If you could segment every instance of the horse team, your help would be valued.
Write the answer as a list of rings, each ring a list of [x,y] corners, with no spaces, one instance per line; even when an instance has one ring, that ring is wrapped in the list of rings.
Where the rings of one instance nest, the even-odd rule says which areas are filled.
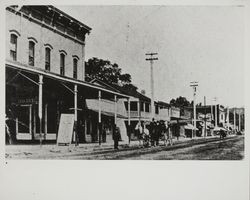
[[[158,146],[160,140],[163,140],[165,145],[173,145],[172,135],[169,124],[166,122],[162,120],[160,121],[155,121],[153,118],[152,120],[149,124],[149,122],[143,122],[139,121],[136,126],[135,129],[137,133],[140,147],[141,146],[147,147],[152,146]]]

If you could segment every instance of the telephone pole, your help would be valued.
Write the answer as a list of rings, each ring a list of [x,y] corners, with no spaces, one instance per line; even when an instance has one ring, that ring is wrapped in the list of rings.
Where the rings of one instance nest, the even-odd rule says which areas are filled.
[[[194,112],[193,116],[194,120],[193,118],[193,124],[192,139],[195,135],[196,137],[196,87],[198,86],[198,82],[194,81],[192,82],[190,82],[190,86],[193,87],[193,114]]]
[[[204,100],[205,114],[205,118],[204,119],[205,123],[204,136],[205,138],[206,136],[206,131],[207,133],[206,127],[207,129],[206,124],[206,119],[207,121],[206,116],[207,112],[206,111],[206,96],[204,96]]]
[[[152,57],[154,56],[158,54],[159,53],[147,53],[144,55],[149,56],[151,57],[147,58],[146,57],[146,61],[150,61],[150,65],[151,77],[151,118],[154,118],[155,117],[155,113],[154,98],[154,79],[153,68],[153,64],[154,60],[158,60],[158,58],[156,57]]]
[[[215,98],[213,99],[215,103],[215,127],[219,126],[218,125],[217,123],[218,121],[217,105],[217,97],[213,97]]]

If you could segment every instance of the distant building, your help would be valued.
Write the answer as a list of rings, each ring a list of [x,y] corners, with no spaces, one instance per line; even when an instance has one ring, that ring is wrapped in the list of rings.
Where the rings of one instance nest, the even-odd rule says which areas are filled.
[[[235,108],[228,108],[229,110],[229,123],[231,128],[232,126],[232,129],[243,131],[241,130],[245,130],[245,109],[243,108],[239,108],[233,107]]]

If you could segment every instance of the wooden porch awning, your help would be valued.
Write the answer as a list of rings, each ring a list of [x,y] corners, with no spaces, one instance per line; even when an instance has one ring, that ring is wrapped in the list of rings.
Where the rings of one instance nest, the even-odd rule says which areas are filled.
[[[195,127],[191,124],[188,124],[184,126],[185,129],[190,130],[198,130],[198,128],[193,128]]]
[[[117,95],[118,98],[129,98],[130,96],[120,93],[116,91],[111,90],[104,87],[87,82],[64,76],[51,72],[41,69],[22,64],[21,63],[8,60],[6,60],[6,68],[10,68],[15,69],[19,71],[23,71],[31,74],[44,75],[44,77],[45,77],[56,80],[62,82],[71,84],[75,84],[82,88],[87,87],[96,90],[100,90],[100,91],[115,95]]]
[[[108,116],[114,116],[115,114],[115,103],[112,101],[102,99],[100,102],[101,104],[101,114]],[[89,110],[94,110],[92,111],[98,112],[99,110],[99,100],[97,99],[86,99],[86,105]],[[124,103],[119,101],[117,103],[117,117],[122,118],[128,118]]]

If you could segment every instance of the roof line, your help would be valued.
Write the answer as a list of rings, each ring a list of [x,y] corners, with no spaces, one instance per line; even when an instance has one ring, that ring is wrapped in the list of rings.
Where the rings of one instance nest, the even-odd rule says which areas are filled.
[[[119,90],[113,87],[111,87],[113,86],[106,83],[99,79],[95,78],[90,81],[88,82],[90,83],[94,83],[95,81],[99,82],[104,85],[113,89],[118,92],[121,92]]]
[[[87,29],[89,33],[92,29],[88,26],[79,21],[73,17],[69,15],[61,10],[51,5],[46,6],[49,7],[53,9],[55,9],[53,10],[64,15],[68,18],[75,21],[75,22],[80,24],[81,25],[86,29]]]

